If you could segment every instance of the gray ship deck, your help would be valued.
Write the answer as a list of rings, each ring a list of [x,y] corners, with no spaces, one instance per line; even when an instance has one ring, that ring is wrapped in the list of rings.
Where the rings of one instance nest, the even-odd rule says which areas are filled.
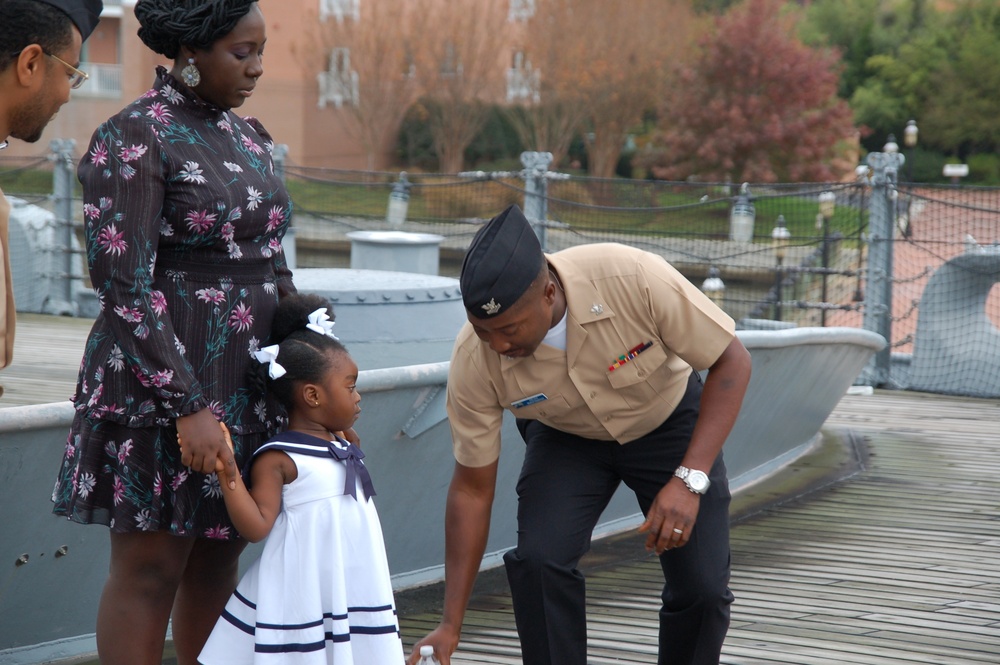
[[[845,396],[828,421],[824,445],[763,486],[746,490],[734,502],[732,586],[737,598],[722,660],[731,665],[928,664],[1000,663],[1000,441],[996,435],[1000,401],[943,397],[915,393],[878,391],[874,396]],[[589,578],[590,664],[655,663],[659,567],[633,536],[619,536],[597,544],[584,563]],[[0,375],[7,390],[0,407],[65,399],[69,395],[89,322],[27,315],[19,323],[15,365]],[[454,665],[520,663],[519,651],[501,571],[490,571],[481,576]],[[439,587],[403,591],[399,596],[401,623],[407,648],[436,622]]]

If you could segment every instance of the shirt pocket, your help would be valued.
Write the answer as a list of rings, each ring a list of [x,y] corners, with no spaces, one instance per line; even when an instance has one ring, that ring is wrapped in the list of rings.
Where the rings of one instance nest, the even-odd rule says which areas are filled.
[[[547,399],[517,408],[508,407],[512,415],[519,418],[538,420],[550,420],[569,413],[573,408],[565,397],[561,395],[547,395]]]
[[[667,355],[662,345],[654,340],[653,345],[624,364],[607,373],[608,380],[613,389],[632,406],[639,406],[656,397],[663,386],[667,384],[672,373],[669,367]]]

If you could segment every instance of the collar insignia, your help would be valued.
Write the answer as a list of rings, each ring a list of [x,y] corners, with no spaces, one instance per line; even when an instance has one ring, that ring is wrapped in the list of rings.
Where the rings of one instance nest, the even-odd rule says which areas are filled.
[[[593,314],[598,315],[602,314],[604,310],[602,305],[597,303],[595,303],[591,308],[591,310],[590,310]]]
[[[488,303],[482,305],[482,309],[490,316],[497,314],[501,310],[501,305],[492,298]]]

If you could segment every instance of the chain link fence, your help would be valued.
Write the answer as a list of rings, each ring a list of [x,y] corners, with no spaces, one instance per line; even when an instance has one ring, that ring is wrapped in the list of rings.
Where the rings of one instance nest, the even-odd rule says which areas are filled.
[[[1000,290],[991,287],[1000,274],[990,258],[1000,245],[1000,189],[897,183],[896,162],[879,165],[852,182],[779,184],[680,182],[592,178],[551,172],[530,163],[521,171],[438,174],[353,171],[303,167],[284,161],[277,165],[283,171],[295,208],[292,233],[298,267],[349,267],[351,231],[390,229],[440,235],[441,274],[456,276],[466,248],[479,226],[513,202],[523,207],[549,252],[584,243],[620,242],[658,253],[708,293],[745,328],[781,328],[791,326],[844,326],[872,328],[890,339],[881,373],[866,377],[869,384],[911,388],[914,370],[920,375],[922,301],[931,280],[947,265],[970,278],[942,285],[943,301],[974,308],[982,329],[947,331],[951,354],[976,356],[993,348],[983,344],[1000,323]],[[74,202],[70,223],[78,226],[82,219],[79,185],[60,196],[52,191],[54,156],[31,159],[0,158],[0,189],[49,210],[69,195]],[[988,395],[1000,394],[1000,367],[970,387],[959,370],[951,380],[930,382],[934,391]],[[953,288],[969,291],[969,279],[979,285],[972,300]],[[937,363],[934,375],[948,374],[951,361]],[[394,191],[397,199],[392,225],[386,219]],[[1000,358],[999,330],[995,355]]]

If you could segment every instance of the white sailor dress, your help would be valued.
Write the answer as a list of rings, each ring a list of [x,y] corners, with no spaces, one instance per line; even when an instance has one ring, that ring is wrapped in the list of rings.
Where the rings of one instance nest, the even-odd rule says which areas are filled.
[[[298,432],[285,432],[260,448],[256,454],[274,448],[290,455],[298,470],[297,479],[283,487],[282,509],[257,561],[244,574],[198,659],[205,665],[247,664],[342,665],[402,665],[404,658],[380,522],[371,497],[374,492],[359,449],[341,440],[331,442]]]

